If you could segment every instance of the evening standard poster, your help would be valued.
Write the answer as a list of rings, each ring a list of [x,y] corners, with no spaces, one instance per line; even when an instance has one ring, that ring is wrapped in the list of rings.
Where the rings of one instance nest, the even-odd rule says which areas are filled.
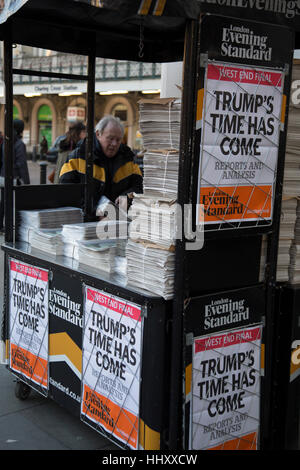
[[[204,205],[205,224],[258,221],[270,221],[272,217],[272,203],[276,178],[279,138],[280,133],[283,80],[283,72],[244,66],[234,66],[223,64],[209,63],[206,72],[206,87],[204,101],[204,116],[202,127],[198,184],[198,203]]]
[[[35,266],[32,266],[18,260],[10,259],[10,311],[9,315],[10,341],[10,368],[45,389],[48,389],[48,276],[48,271]]]
[[[259,430],[260,378],[261,332],[261,326],[256,326],[243,329],[230,330],[225,333],[218,333],[194,339],[193,348],[192,400],[191,417],[190,449],[195,450],[213,449],[236,450],[256,450]]]
[[[118,440],[133,449],[138,449],[138,433],[140,394],[140,377],[142,329],[141,307],[133,303],[99,290],[86,286],[85,291],[84,325],[83,340],[83,367],[81,414],[82,420],[87,421],[97,429],[103,429]]]

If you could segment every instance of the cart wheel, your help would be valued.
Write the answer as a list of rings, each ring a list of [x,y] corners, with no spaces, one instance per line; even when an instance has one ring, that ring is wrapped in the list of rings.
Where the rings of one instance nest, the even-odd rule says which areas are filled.
[[[16,383],[15,390],[15,394],[17,398],[21,400],[25,400],[29,397],[31,389],[30,387],[21,381],[17,381]]]

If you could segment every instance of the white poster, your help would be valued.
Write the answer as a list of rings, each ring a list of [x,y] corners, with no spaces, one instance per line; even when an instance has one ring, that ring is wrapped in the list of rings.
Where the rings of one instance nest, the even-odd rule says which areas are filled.
[[[257,445],[259,426],[261,337],[261,326],[256,326],[243,329],[228,331],[194,339],[193,348],[193,360],[191,425],[190,448],[194,450],[204,449],[247,450],[257,450]]]
[[[276,177],[279,139],[282,114],[283,72],[259,69],[248,66],[234,66],[210,63],[207,67],[204,99],[198,187],[198,203],[204,206],[205,224],[214,224],[223,222],[260,221],[269,221],[272,217],[273,194]]]
[[[125,300],[102,291],[86,286],[85,291],[84,325],[83,340],[83,373],[81,410],[82,418],[86,417],[98,427],[99,426],[118,439],[133,449],[138,449],[138,432],[140,393],[140,378],[142,331],[141,307]]]
[[[42,387],[48,389],[48,271],[11,258],[10,263],[10,301],[9,305],[10,309],[9,314],[10,348],[10,368]]]

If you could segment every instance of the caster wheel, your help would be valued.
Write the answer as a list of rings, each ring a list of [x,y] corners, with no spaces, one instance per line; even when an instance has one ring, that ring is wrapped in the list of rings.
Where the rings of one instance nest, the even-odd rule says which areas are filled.
[[[31,390],[31,388],[27,385],[21,381],[17,381],[16,383],[15,390],[15,394],[17,398],[21,400],[25,400],[29,397]]]

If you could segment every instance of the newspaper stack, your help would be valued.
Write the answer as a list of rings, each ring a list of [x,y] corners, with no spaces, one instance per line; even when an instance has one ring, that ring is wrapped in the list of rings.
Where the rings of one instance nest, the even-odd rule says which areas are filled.
[[[114,262],[116,251],[116,245],[110,241],[98,241],[82,241],[78,243],[78,260],[81,265],[83,264],[100,270],[105,271],[111,273],[114,269]]]
[[[63,225],[62,230],[62,236],[66,241],[70,240],[71,241],[98,239],[110,239],[123,238],[123,239],[127,237],[127,233],[128,221],[120,221],[104,220],[102,221],[90,222],[74,224],[67,224]]]
[[[73,207],[59,207],[61,208],[56,208],[36,210],[22,210],[18,212],[19,228],[19,240],[29,243],[29,233],[34,230],[45,229],[44,230],[61,228],[64,223],[73,223],[82,222],[83,218],[83,214],[81,209]],[[41,232],[40,237],[41,235],[46,232]]]
[[[300,192],[300,164],[299,159],[300,137],[300,110],[291,106],[289,112],[289,118],[287,136],[286,150],[285,157],[285,162],[284,177],[283,186],[284,194],[287,195],[297,196]]]
[[[290,250],[290,257],[289,278],[289,282],[293,284],[300,282],[300,254],[299,256],[300,250],[300,199],[297,202],[297,210],[296,212],[297,216],[295,226],[295,233],[293,243]]]
[[[76,259],[81,263],[96,267],[111,272],[113,264],[111,261],[112,256],[125,256],[125,248],[127,239],[128,225],[128,221],[118,221],[104,220],[102,221],[92,222],[67,225],[63,225],[62,230],[63,252],[64,256]],[[84,260],[86,255],[86,263]],[[109,246],[113,243],[113,246]]]
[[[170,197],[174,199],[177,199],[178,183],[179,155],[177,150],[163,151],[154,151],[147,151],[143,157],[144,171],[143,186],[145,195],[154,195]]]
[[[278,282],[285,282],[289,280],[290,252],[291,247],[294,240],[295,224],[296,223],[298,202],[296,198],[286,198],[282,200],[281,211],[281,216],[278,247],[277,268],[276,278]],[[267,240],[264,236],[262,243],[261,262],[260,280],[264,279],[264,274],[267,252]]]
[[[176,208],[177,206],[174,200],[162,197],[158,198],[151,198],[141,194],[136,194],[128,213],[132,221],[129,227],[129,237],[134,241],[141,241],[149,242],[153,244],[158,244],[160,248],[170,249],[175,245],[176,225]]]
[[[61,236],[61,229],[48,229],[50,230],[43,229],[38,230],[31,230],[29,233],[29,242],[32,248],[45,252],[49,255],[59,256],[63,254],[63,244]]]
[[[291,256],[289,271],[289,282],[292,284],[299,283],[300,281],[300,244],[293,244],[290,251],[290,258]]]
[[[127,267],[127,283],[160,296],[167,300],[173,297],[174,283],[175,253],[164,249],[158,249],[157,245],[150,245],[145,243],[135,242],[129,238],[126,249]]]
[[[143,99],[139,101],[139,107],[140,117],[139,121],[140,131],[142,135],[144,148],[148,150],[155,149],[179,149],[180,139],[180,128],[181,106],[180,100],[173,98],[165,98],[163,99]]]

